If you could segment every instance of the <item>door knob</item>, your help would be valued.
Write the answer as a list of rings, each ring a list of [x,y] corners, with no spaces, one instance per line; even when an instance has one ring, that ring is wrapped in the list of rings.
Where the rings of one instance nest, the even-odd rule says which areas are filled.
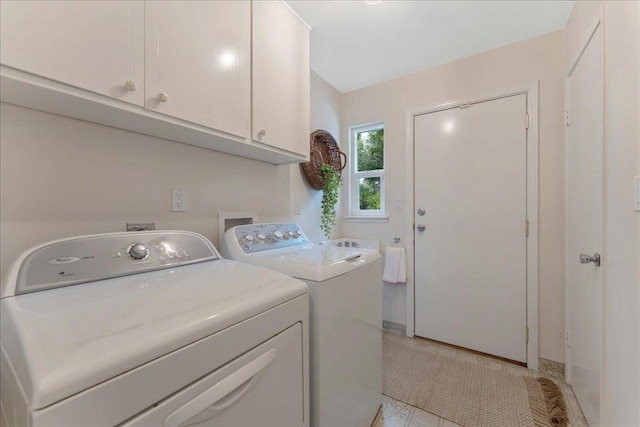
[[[167,93],[159,93],[158,96],[158,101],[161,102],[167,102],[169,97]]]
[[[420,207],[417,211],[417,214],[420,216],[424,216],[426,212],[425,209],[421,208]]]
[[[600,254],[596,253],[592,256],[584,254],[580,254],[580,262],[583,264],[587,264],[593,262],[598,268],[601,264],[601,259]]]
[[[417,228],[417,231],[422,232],[424,232],[426,228],[424,224],[418,224],[416,228]]]

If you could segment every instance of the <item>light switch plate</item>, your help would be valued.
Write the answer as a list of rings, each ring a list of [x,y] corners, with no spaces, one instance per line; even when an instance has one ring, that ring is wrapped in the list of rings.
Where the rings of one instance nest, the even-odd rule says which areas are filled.
[[[634,209],[636,212],[640,212],[640,175],[634,177]]]
[[[393,208],[394,206],[394,211],[402,211],[402,198],[398,197],[394,199]]]

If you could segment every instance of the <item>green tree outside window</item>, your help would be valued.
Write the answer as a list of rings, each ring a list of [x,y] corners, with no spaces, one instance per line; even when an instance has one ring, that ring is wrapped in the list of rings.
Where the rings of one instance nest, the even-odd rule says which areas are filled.
[[[377,129],[357,133],[357,168],[358,172],[380,170],[384,169],[384,129]],[[359,208],[362,210],[381,210],[381,199],[380,195],[381,183],[380,177],[359,178]]]

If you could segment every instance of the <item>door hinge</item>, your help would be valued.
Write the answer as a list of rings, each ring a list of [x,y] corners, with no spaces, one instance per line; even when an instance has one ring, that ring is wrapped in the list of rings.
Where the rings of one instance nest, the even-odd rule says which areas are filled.
[[[571,126],[571,117],[570,110],[566,110],[565,113],[565,126]]]
[[[530,328],[526,327],[526,343],[529,343],[529,329]]]
[[[530,117],[528,113],[525,116],[525,129],[529,129],[530,123]]]
[[[525,220],[525,234],[527,238],[529,235],[529,220]]]

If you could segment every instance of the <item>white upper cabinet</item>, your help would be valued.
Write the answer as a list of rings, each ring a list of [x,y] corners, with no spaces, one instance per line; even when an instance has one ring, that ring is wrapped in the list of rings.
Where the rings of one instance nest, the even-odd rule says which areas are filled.
[[[9,103],[277,164],[301,162],[309,158],[310,85],[309,28],[281,1],[148,1],[132,0],[91,1],[85,0],[14,1],[0,0],[0,101]]]
[[[144,101],[144,3],[139,1],[1,1],[0,6],[0,39],[1,43],[0,62],[4,65],[66,84],[142,106]]]
[[[250,111],[250,96],[251,4],[245,1],[146,1],[145,26],[146,37],[145,108],[244,138],[249,138]]]
[[[252,140],[304,156],[309,154],[310,109],[310,29],[281,1],[253,1],[252,7]]]

